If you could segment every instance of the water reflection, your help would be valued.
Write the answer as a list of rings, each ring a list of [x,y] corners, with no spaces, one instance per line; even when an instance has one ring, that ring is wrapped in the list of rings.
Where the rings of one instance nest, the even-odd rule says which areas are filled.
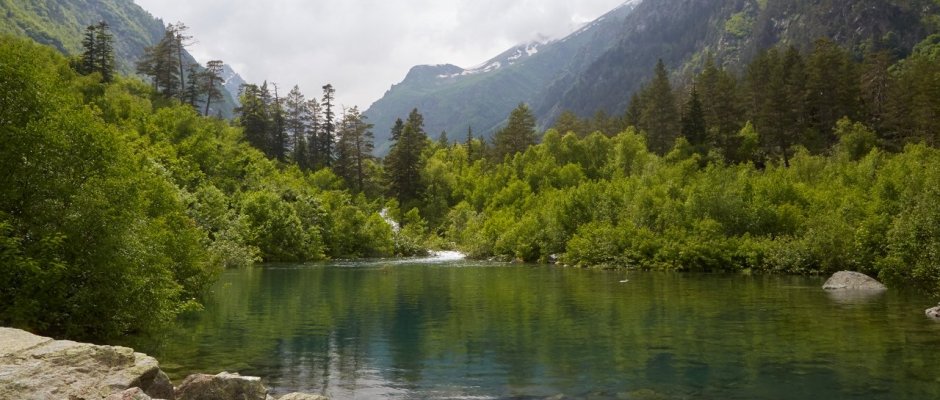
[[[262,376],[277,392],[304,391],[321,393],[337,398],[542,398],[562,394],[575,398],[846,398],[901,399],[940,398],[936,373],[936,325],[911,308],[924,299],[907,299],[891,291],[876,298],[851,299],[852,308],[832,307],[833,298],[812,278],[630,273],[628,284],[620,283],[625,274],[549,267],[483,265],[460,261],[438,264],[377,262],[264,268],[226,272],[205,312],[183,323],[179,330],[146,350],[157,356],[176,380],[191,372],[235,371]]]
[[[883,298],[886,292],[885,290],[827,290],[826,292],[829,298],[836,303],[844,305],[865,305],[879,300]]]

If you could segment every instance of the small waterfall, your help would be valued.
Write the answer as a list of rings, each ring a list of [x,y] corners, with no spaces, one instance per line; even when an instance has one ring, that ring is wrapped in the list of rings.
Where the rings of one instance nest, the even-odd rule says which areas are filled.
[[[398,233],[400,230],[400,225],[395,221],[388,215],[388,209],[384,207],[380,213],[380,215],[385,221],[392,229],[394,233]]]

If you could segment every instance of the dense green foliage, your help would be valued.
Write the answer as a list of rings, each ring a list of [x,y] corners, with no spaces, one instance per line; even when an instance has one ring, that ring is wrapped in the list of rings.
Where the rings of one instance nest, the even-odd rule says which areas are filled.
[[[5,173],[0,180],[0,305],[0,324],[25,328],[50,335],[100,340],[132,331],[150,331],[173,319],[180,312],[197,306],[200,295],[221,268],[251,264],[256,261],[318,260],[327,257],[391,256],[394,241],[392,228],[377,214],[381,205],[348,193],[341,180],[326,169],[313,174],[267,158],[244,141],[242,131],[216,119],[200,117],[192,107],[164,99],[143,82],[118,77],[113,84],[103,83],[99,74],[81,76],[71,70],[66,59],[47,48],[3,36],[0,42],[0,161]]]
[[[940,294],[940,259],[936,258],[938,205],[932,202],[940,185],[940,152],[934,147],[939,133],[931,118],[940,103],[933,86],[940,68],[935,59],[938,39],[933,35],[918,46],[911,56],[893,65],[856,61],[829,41],[820,41],[806,57],[792,47],[783,52],[773,49],[758,56],[741,79],[711,64],[696,79],[684,100],[678,100],[661,64],[655,81],[638,95],[622,121],[612,118],[609,124],[567,116],[561,126],[579,130],[546,132],[541,143],[511,157],[468,158],[479,142],[455,145],[431,144],[416,165],[422,169],[417,206],[431,231],[440,234],[444,244],[459,247],[473,256],[540,261],[558,259],[569,265],[705,271],[764,271],[790,273],[827,273],[847,269],[875,274],[895,285],[913,285]],[[877,102],[866,94],[867,81],[859,71],[872,64],[880,65],[884,89]],[[638,126],[585,134],[586,127],[615,127],[632,120]]]
[[[439,192],[453,207],[443,219],[428,218],[438,225],[444,237],[477,258],[494,256],[531,261],[561,259],[564,264],[690,271],[761,271],[791,273],[827,273],[845,269],[865,271],[899,285],[913,283],[931,290],[938,290],[940,260],[930,248],[937,246],[936,221],[940,209],[934,201],[940,182],[940,150],[922,145],[911,145],[897,155],[871,147],[873,133],[863,126],[844,120],[836,131],[841,140],[831,156],[814,156],[801,149],[791,159],[789,168],[772,162],[761,170],[748,163],[732,165],[702,159],[683,139],[663,158],[649,151],[642,136],[632,129],[611,138],[597,133],[582,139],[549,131],[541,143],[503,164],[487,165],[485,161],[467,162],[463,145],[436,149],[429,157],[428,166],[443,162],[450,166],[425,174],[427,185],[444,186]]]
[[[145,50],[160,43],[166,36],[166,28],[186,27],[182,23],[166,26],[163,21],[154,17],[131,0],[0,0],[0,34],[9,34],[29,38],[38,43],[53,46],[63,53],[75,58],[76,63],[80,63],[88,48],[85,43],[88,26],[97,26],[103,22],[109,27],[109,32],[113,37],[113,70],[118,73],[133,74],[138,63],[148,57]],[[236,102],[231,93],[216,82],[212,85],[220,91],[210,104],[206,104],[206,115],[220,115],[225,118],[232,118]],[[206,70],[200,66],[193,66],[195,74],[186,73],[187,65],[199,64],[189,53],[183,50],[176,52],[177,75],[186,75],[186,79],[193,75],[205,85],[207,80],[200,74]],[[187,85],[197,89],[200,85],[194,85],[187,81]],[[207,93],[208,89],[203,87],[200,93]],[[104,73],[106,82],[110,75]]]

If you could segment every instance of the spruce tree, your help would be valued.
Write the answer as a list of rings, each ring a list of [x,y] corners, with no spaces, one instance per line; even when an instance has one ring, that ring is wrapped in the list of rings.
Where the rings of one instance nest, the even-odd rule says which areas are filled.
[[[78,72],[84,75],[98,72],[102,78],[102,82],[109,83],[113,81],[115,71],[115,65],[113,49],[113,36],[107,23],[103,21],[95,25],[91,25],[87,27],[82,41],[83,51],[79,61]]]
[[[89,25],[86,29],[82,42],[84,50],[79,63],[79,73],[86,75],[93,73],[96,69],[98,56],[97,29],[97,25]]]
[[[468,161],[471,162],[474,160],[473,143],[473,137],[472,126],[468,126],[466,141],[465,146],[466,146],[467,158]]]
[[[391,129],[390,140],[395,141],[400,140],[401,136],[404,129],[404,123],[401,118],[397,118],[395,123]]]
[[[189,77],[188,82],[182,96],[182,101],[197,110],[199,109],[198,104],[202,88],[202,74],[197,64],[190,64],[187,68],[186,72]]]
[[[679,124],[680,120],[675,98],[663,60],[659,60],[655,68],[654,78],[638,97],[640,102],[638,127],[647,134],[650,150],[660,154],[664,154],[671,149],[679,132]]]
[[[285,107],[284,127],[292,149],[291,160],[304,170],[308,168],[306,136],[309,130],[310,120],[310,110],[307,105],[307,101],[296,84],[288,94],[284,103]]]
[[[843,117],[857,119],[858,101],[860,94],[858,90],[858,70],[850,54],[828,39],[817,40],[806,64],[807,75],[806,80],[808,116],[808,126],[814,137],[810,137],[807,143],[812,151],[820,152],[836,143],[837,139],[833,132],[837,121]]]
[[[320,157],[321,153],[319,143],[320,132],[322,128],[322,115],[320,109],[320,104],[315,97],[307,101],[306,106],[309,117],[309,125],[308,123],[305,139],[307,144],[306,159],[306,167],[309,169],[317,169],[322,168],[323,162]]]
[[[708,141],[702,104],[696,87],[693,85],[690,91],[688,100],[684,108],[681,123],[681,131],[682,135],[695,149],[698,153],[705,154],[708,150]]]
[[[737,143],[736,137],[744,122],[744,114],[738,89],[738,84],[735,76],[717,66],[713,57],[709,55],[706,60],[703,70],[700,75],[696,78],[695,83],[700,98],[705,100],[702,104],[703,115],[710,145],[720,149],[730,160],[736,152],[735,147]]]
[[[423,190],[420,173],[423,168],[421,155],[428,142],[423,125],[423,117],[415,108],[409,115],[407,121],[400,125],[396,121],[396,128],[400,126],[400,133],[392,135],[394,142],[386,159],[386,171],[390,195],[396,198],[405,210],[421,197]]]
[[[443,130],[439,136],[437,142],[438,142],[438,146],[444,148],[448,146],[449,146],[450,142],[446,130]]]
[[[374,125],[366,123],[366,117],[359,112],[357,106],[345,111],[337,133],[337,144],[336,148],[337,156],[334,167],[337,174],[345,179],[350,188],[359,193],[365,189],[366,172],[366,164],[372,157],[372,152],[374,148],[374,136],[371,130]]]
[[[523,152],[530,146],[536,144],[535,118],[527,105],[521,102],[511,113],[507,125],[494,135],[494,155],[497,161],[501,161],[507,156],[511,156],[519,152]]]
[[[109,25],[102,20],[97,26],[95,38],[96,38],[96,71],[102,75],[102,82],[109,83],[113,81],[115,72],[115,65],[113,45],[113,34],[111,33]]]
[[[579,137],[583,137],[587,135],[587,128],[585,122],[573,112],[569,110],[566,110],[559,115],[555,122],[553,127],[559,134],[564,135],[570,132],[575,134]]]
[[[254,84],[242,85],[240,99],[241,106],[236,110],[238,115],[236,123],[243,128],[245,137],[249,144],[258,149],[267,155],[271,153],[269,141],[268,127],[269,123],[268,108],[264,103],[262,92],[262,88]]]
[[[335,96],[335,90],[330,83],[322,87],[323,93],[321,100],[322,118],[322,123],[318,140],[318,157],[323,166],[328,167],[332,165],[334,155],[333,150],[336,130],[335,125],[335,116],[333,111]]]
[[[270,98],[270,92],[266,91],[262,95],[268,94],[265,103],[270,109],[269,114],[271,118],[270,131],[272,150],[271,156],[279,161],[283,162],[287,160],[287,156],[291,150],[291,144],[289,140],[285,129],[283,108],[278,93],[277,84],[271,83],[274,88],[274,97]]]

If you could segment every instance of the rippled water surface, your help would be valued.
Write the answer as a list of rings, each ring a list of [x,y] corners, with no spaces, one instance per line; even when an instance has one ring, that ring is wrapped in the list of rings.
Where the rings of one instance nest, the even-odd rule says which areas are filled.
[[[187,317],[178,329],[156,343],[136,344],[139,348],[156,356],[176,381],[190,372],[234,371],[260,376],[278,393],[301,391],[325,394],[335,398],[541,398],[562,395],[572,398],[680,399],[940,399],[940,325],[922,315],[929,299],[892,291],[876,296],[835,297],[821,290],[822,278],[588,271],[540,266],[514,266],[474,263],[451,259],[270,266],[225,272],[204,312]]]

